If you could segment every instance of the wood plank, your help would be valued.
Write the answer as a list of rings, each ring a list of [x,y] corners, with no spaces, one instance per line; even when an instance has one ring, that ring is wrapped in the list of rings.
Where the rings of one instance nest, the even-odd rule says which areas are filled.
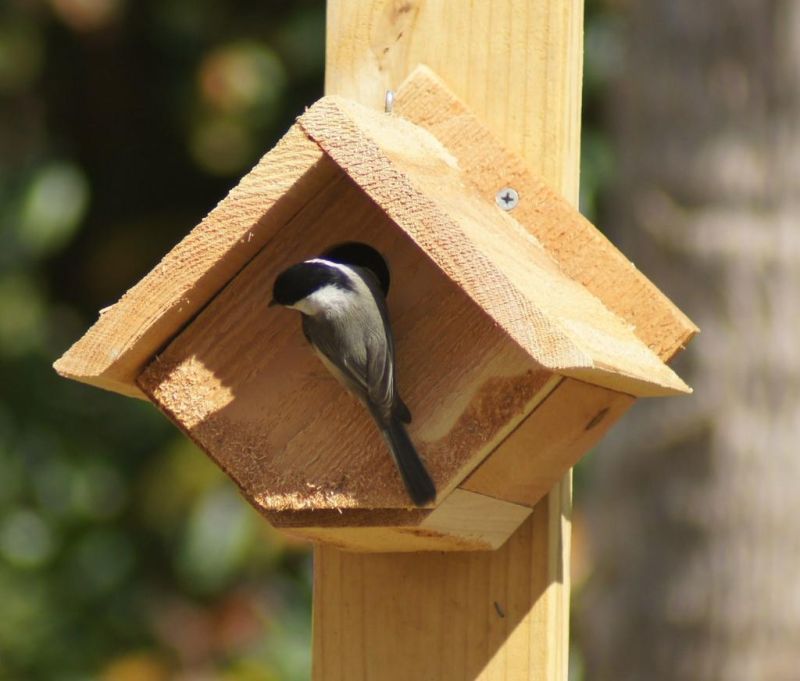
[[[165,348],[138,379],[148,396],[198,443],[235,480],[251,503],[264,512],[283,511],[405,508],[410,503],[385,444],[363,406],[327,373],[303,337],[297,312],[266,306],[276,274],[288,265],[320,253],[332,245],[351,240],[367,242],[386,254],[395,279],[404,284],[391,286],[388,303],[396,339],[399,387],[414,416],[409,431],[436,482],[441,500],[517,427],[557,382],[501,331],[493,320],[419,250],[418,246],[344,174],[314,195],[207,307]],[[349,522],[348,515],[331,516],[341,524]]]
[[[572,466],[595,445],[634,403],[634,397],[571,379],[565,379],[513,433],[461,484],[461,488],[531,507],[544,497]]]
[[[420,521],[416,516],[419,512],[411,511],[411,523],[405,524],[399,518],[395,518],[390,526],[315,526],[312,512],[301,527],[281,528],[291,535],[323,543],[343,550],[363,552],[480,551],[488,551],[500,548],[531,513],[531,508],[456,488],[441,505],[431,511]]]
[[[499,551],[461,554],[356,555],[323,546],[315,550],[314,641],[313,678],[317,681],[341,681],[431,679],[439,681],[508,680],[564,681],[567,677],[571,482],[568,475]],[[442,0],[391,2],[379,0],[329,0],[326,92],[345,95],[380,109],[385,88],[395,88],[421,62],[429,63],[503,140],[574,204],[578,186],[583,2],[504,0],[466,5]]]
[[[488,126],[440,78],[425,66],[418,66],[396,93],[395,112],[431,132],[456,158],[464,176],[485,200],[492,202],[499,188],[513,186],[522,199],[510,215],[535,236],[564,272],[602,301],[607,308],[631,324],[636,335],[664,360],[669,360],[687,344],[698,331],[697,326],[587,220],[575,212],[568,201],[554,192],[518,153],[507,148]]]
[[[536,237],[564,271],[598,297],[611,310],[631,324],[636,335],[664,360],[672,359],[697,334],[697,327],[587,220],[577,217],[568,202],[550,189],[517,154],[505,147],[495,134],[426,66],[418,66],[398,90],[394,111],[433,133],[454,154],[470,183],[487,200],[493,199],[498,187],[513,186],[523,198],[511,215]],[[591,448],[627,410],[634,400],[625,395],[567,380],[462,484],[463,488],[526,504],[535,504],[584,452]],[[583,431],[581,419],[590,420],[592,411],[605,414],[599,427]],[[550,426],[557,418],[565,428],[558,432]],[[555,406],[573,405],[574,410],[559,409]]]
[[[299,130],[293,128],[198,226],[167,254],[157,266],[131,289],[114,305],[103,312],[97,322],[53,366],[62,376],[134,397],[144,397],[135,379],[150,360],[264,245],[278,226],[282,226],[306,203],[307,199],[332,179],[336,168],[324,159],[323,152]]]
[[[638,396],[661,395],[689,392],[688,387],[614,314],[582,286],[566,276],[535,237],[489,199],[475,195],[465,174],[441,143],[400,118],[377,113],[358,104],[337,98],[324,98],[308,110],[297,122],[321,147],[422,250],[544,368]],[[537,198],[555,204],[550,219],[561,222],[561,228],[569,233],[594,228],[550,189]],[[623,274],[632,275],[636,270],[631,266]]]
[[[339,0],[328,2],[325,93],[343,96],[382,111],[386,89],[396,90],[418,65],[427,64],[501,141],[565,197],[577,200],[580,156],[580,97],[562,97],[565,91],[580,94],[582,71],[582,2],[502,0],[464,4],[445,0]]]
[[[566,678],[566,649],[559,642],[567,625],[565,605],[550,585],[567,580],[561,551],[552,551],[548,537],[564,532],[561,519],[564,508],[558,506],[530,516],[503,547],[494,552],[374,554],[347,553],[327,547],[316,549],[314,571],[314,677],[329,681],[413,679],[440,680]]]

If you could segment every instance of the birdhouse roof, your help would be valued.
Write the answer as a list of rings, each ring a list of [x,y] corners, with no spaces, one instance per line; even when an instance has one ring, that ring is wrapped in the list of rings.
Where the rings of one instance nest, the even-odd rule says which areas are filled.
[[[62,375],[128,395],[142,396],[135,380],[147,363],[267,242],[330,178],[329,158],[473,300],[538,364],[555,372],[638,396],[663,395],[690,391],[680,378],[637,336],[633,327],[608,309],[582,285],[566,274],[534,234],[491,201],[476,192],[458,159],[430,133],[400,117],[376,112],[342,98],[324,97],[304,113],[277,146],[237,185],[215,210],[163,258],[159,264],[113,306],[103,311],[98,321],[54,366]],[[538,188],[536,195],[521,194],[521,202],[555,201],[568,219],[563,224],[566,239],[571,228],[587,229],[581,216],[547,188]],[[634,279],[640,276],[632,266],[621,274]],[[614,284],[624,289],[631,284],[620,277]]]

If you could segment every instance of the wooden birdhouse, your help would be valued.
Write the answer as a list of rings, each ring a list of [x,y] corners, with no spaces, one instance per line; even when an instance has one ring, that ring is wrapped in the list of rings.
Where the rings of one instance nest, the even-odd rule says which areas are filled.
[[[531,514],[533,506],[638,398],[690,392],[664,361],[676,348],[655,347],[650,327],[673,328],[683,344],[696,332],[692,324],[587,221],[508,152],[431,71],[420,68],[398,90],[393,114],[377,112],[345,99],[326,97],[314,104],[230,194],[149,273],[100,319],[55,365],[61,375],[125,394],[149,399],[228,473],[248,500],[276,526],[306,538],[364,551],[495,549]],[[384,255],[393,279],[387,302],[396,339],[398,383],[414,417],[409,431],[436,483],[439,495],[431,508],[412,507],[384,443],[366,411],[326,371],[303,338],[297,313],[267,306],[276,275],[285,268],[344,242],[365,243]]]

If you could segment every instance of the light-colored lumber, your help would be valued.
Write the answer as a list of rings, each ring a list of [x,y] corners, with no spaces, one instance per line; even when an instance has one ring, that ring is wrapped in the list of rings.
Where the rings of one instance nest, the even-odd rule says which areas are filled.
[[[426,66],[418,66],[396,93],[394,110],[400,115],[431,132],[455,157],[466,178],[484,199],[492,201],[499,187],[512,186],[522,198],[511,214],[514,219],[536,237],[565,273],[602,301],[607,308],[632,325],[636,335],[664,360],[669,360],[686,345],[697,332],[697,326],[588,221],[574,212],[569,202],[550,187],[522,159],[517,150],[510,151],[464,102],[457,98],[449,86]]]
[[[545,496],[549,491],[578,460],[597,443],[634,402],[633,397],[597,386],[593,386],[571,379],[565,379],[514,432],[512,437],[507,438],[471,476],[461,484],[461,488],[531,507]]]
[[[317,681],[344,681],[430,679],[441,681],[565,681],[567,677],[571,481],[567,475],[503,547],[495,552],[459,554],[357,555],[322,546],[315,550],[314,641],[313,678]],[[379,109],[384,89],[396,88],[419,63],[429,63],[509,148],[513,149],[573,204],[577,201],[579,153],[583,3],[558,0],[456,3],[441,0],[394,2],[377,0],[328,0],[326,92],[348,96]]]
[[[303,509],[390,508],[409,504],[384,444],[362,406],[348,397],[335,381],[318,379],[325,372],[304,342],[295,312],[264,309],[275,277],[285,267],[344,241],[365,241],[387,255],[398,283],[388,300],[400,352],[400,381],[416,418],[409,432],[428,463],[442,498],[515,429],[538,402],[542,368],[639,395],[670,394],[688,389],[677,376],[595,297],[566,276],[537,240],[493,203],[476,196],[454,159],[434,137],[405,121],[344,100],[325,98],[310,108],[297,123],[343,171],[338,178],[319,160],[329,184],[313,193],[287,224],[274,224],[269,242],[141,375],[139,382],[149,396],[232,476],[256,506],[266,511]],[[562,202],[564,228],[583,219]]]
[[[328,681],[390,681],[394,679],[429,679],[439,681],[483,679],[566,679],[566,629],[568,612],[559,592],[567,580],[568,564],[549,539],[562,533],[561,514],[567,510],[556,506],[533,514],[498,551],[450,553],[359,554],[339,551],[328,546],[316,549],[314,567],[314,609],[313,678]]]
[[[103,312],[93,327],[54,364],[55,369],[62,376],[134,397],[144,397],[134,381],[146,364],[250,259],[265,243],[277,225],[282,225],[306,203],[308,197],[330,182],[335,174],[334,166],[325,160],[322,151],[300,131],[293,128],[198,226],[167,254],[162,261],[115,304]]]
[[[566,200],[556,195],[517,154],[505,148],[498,138],[427,66],[419,66],[397,91],[395,112],[434,134],[456,158],[465,176],[480,195],[490,201],[500,186],[513,186],[523,198],[511,214],[524,228],[535,235],[562,270],[592,293],[609,309],[632,325],[635,334],[665,361],[677,354],[697,332],[697,327],[588,221],[576,216]],[[533,504],[627,411],[632,398],[598,387],[594,389],[569,379],[561,384],[550,399],[535,412],[460,486],[518,503]],[[586,431],[581,426],[581,418],[589,422],[595,415],[603,413],[602,421]],[[551,427],[554,418],[564,429],[559,431]]]
[[[282,527],[289,534],[349,551],[372,552],[467,551],[489,551],[500,548],[517,528],[529,517],[532,511],[529,506],[510,503],[488,496],[456,488],[439,506],[420,518],[418,512],[410,512],[407,524],[397,515],[386,517],[387,526],[314,526],[314,512],[308,514],[297,527]],[[281,528],[281,514],[275,514],[277,526]]]
[[[327,98],[317,103],[299,119],[299,124],[396,224],[421,246],[428,256],[544,368],[638,396],[667,395],[690,390],[618,317],[562,271],[536,238],[495,205],[494,196],[481,198],[473,192],[465,173],[442,144],[403,120],[376,113],[348,100]],[[575,210],[540,183],[542,191],[527,201],[549,202],[548,210],[564,231],[583,231],[590,227]]]
[[[391,287],[388,303],[396,339],[399,389],[415,417],[408,430],[425,460],[443,498],[534,409],[552,377],[502,331],[491,318],[430,260],[421,256],[417,245],[344,175],[313,196],[225,288],[156,358],[138,380],[144,391],[232,476],[252,503],[264,511],[407,507],[410,503],[385,444],[365,409],[326,371],[303,338],[298,313],[281,308],[267,308],[274,279],[283,268],[346,240],[365,241],[388,255],[393,272],[405,274],[406,282]]]
[[[382,111],[386,89],[396,90],[418,65],[425,64],[438,74],[507,148],[512,150],[570,201],[578,196],[582,59],[582,2],[546,0],[474,0],[468,4],[446,0],[338,0],[328,1],[325,93],[340,95]],[[563,97],[566,91],[579,95],[575,97]]]

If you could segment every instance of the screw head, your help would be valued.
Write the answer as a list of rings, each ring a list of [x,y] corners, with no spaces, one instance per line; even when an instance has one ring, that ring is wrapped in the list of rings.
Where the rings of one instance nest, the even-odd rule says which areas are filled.
[[[511,211],[519,204],[519,194],[513,187],[505,187],[497,192],[495,199],[498,206],[505,211]]]

